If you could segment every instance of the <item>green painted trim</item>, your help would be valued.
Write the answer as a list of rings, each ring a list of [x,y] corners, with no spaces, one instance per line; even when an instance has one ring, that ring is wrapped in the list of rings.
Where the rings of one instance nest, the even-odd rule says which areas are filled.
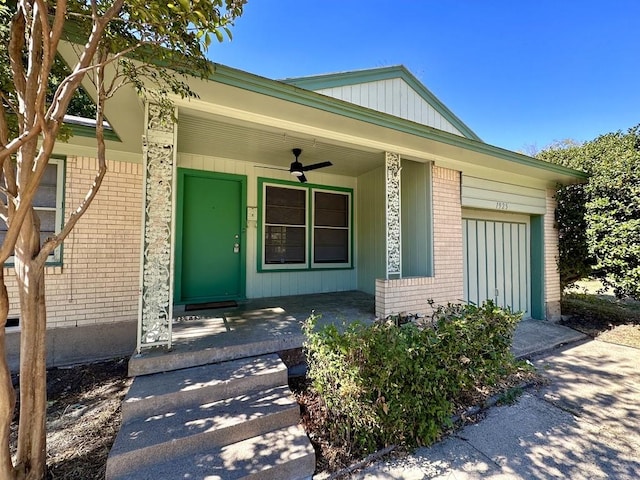
[[[403,65],[385,67],[347,72],[286,79],[281,80],[282,82],[315,91],[323,89],[339,87],[399,78],[403,80],[440,114],[466,137],[479,141],[483,140],[474,132],[444,104],[421,82]]]
[[[240,294],[237,300],[244,300],[246,297],[246,265],[247,257],[246,252],[247,238],[247,221],[246,217],[247,207],[247,179],[246,175],[240,175],[184,168],[177,168],[176,221],[176,228],[174,270],[174,305],[181,305],[187,303],[182,300],[182,286],[181,282],[182,274],[182,255],[178,253],[182,251],[183,212],[184,192],[184,178],[189,175],[222,180],[231,180],[239,182],[241,186],[241,203],[240,207],[241,215],[241,226],[242,224],[240,243],[243,247],[241,251],[245,253],[240,259],[240,283],[241,289]]]
[[[544,215],[532,215],[530,218],[530,241],[531,245],[530,249],[531,279],[531,318],[545,320],[545,297],[544,293],[545,279],[545,260],[544,237]]]
[[[59,158],[62,162],[62,187],[61,212],[61,223],[60,228],[64,224],[66,204],[66,187],[67,169],[66,171],[67,163],[67,157],[63,155],[51,155],[52,158]],[[59,255],[59,259],[47,264],[47,265],[52,266],[63,266],[64,240],[59,246],[60,251]]]
[[[73,135],[75,136],[91,138],[95,138],[96,134],[96,128],[84,125],[73,124],[71,123],[65,123],[70,128]],[[120,137],[113,130],[109,129],[104,129],[104,139],[112,141],[121,142]]]
[[[576,181],[585,180],[589,177],[586,173],[540,160],[475,140],[402,119],[392,115],[376,111],[347,102],[322,95],[315,92],[255,75],[218,64],[214,64],[214,71],[209,80],[223,84],[324,111],[360,121],[442,143],[470,151],[487,155],[527,167],[543,170],[555,174],[571,177]]]
[[[258,210],[257,233],[256,264],[258,273],[287,272],[349,270],[353,270],[355,253],[354,248],[354,215],[353,206],[354,198],[353,189],[345,187],[340,187],[309,183],[303,184],[299,182],[277,179],[272,179],[265,177],[257,177],[258,193]],[[311,230],[307,240],[307,263],[306,267],[281,269],[275,268],[266,269],[262,267],[263,239],[263,208],[264,202],[263,195],[264,183],[268,184],[288,186],[307,189],[307,205],[312,206],[312,193],[314,189],[342,192],[350,194],[351,205],[349,234],[350,232],[351,252],[349,266],[339,267],[329,267],[325,268],[317,266],[313,267],[312,254],[311,248],[312,244],[313,227],[312,222],[312,209],[308,207],[306,227]]]
[[[182,234],[184,221],[182,212],[184,199],[184,169],[177,168],[176,196],[175,232],[174,247],[175,251],[174,256],[174,265],[173,280],[174,284],[173,295],[173,304],[183,304],[182,300],[175,301],[182,298],[182,284],[181,280],[182,276]],[[143,231],[144,233],[144,224]]]

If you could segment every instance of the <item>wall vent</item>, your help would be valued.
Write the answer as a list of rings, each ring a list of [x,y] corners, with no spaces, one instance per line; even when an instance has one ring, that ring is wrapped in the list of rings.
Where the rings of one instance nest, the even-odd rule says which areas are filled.
[[[11,317],[13,318],[8,318],[6,324],[6,328],[13,327],[18,327],[19,325],[19,317]]]

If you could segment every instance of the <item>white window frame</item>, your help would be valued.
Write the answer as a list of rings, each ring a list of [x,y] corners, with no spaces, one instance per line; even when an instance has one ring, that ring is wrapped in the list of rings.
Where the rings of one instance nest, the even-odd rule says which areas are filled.
[[[353,206],[352,199],[353,192],[349,190],[326,188],[311,186],[274,182],[263,180],[262,185],[261,226],[261,245],[259,245],[260,256],[259,271],[302,271],[340,269],[346,269],[353,268],[353,219],[352,210]],[[305,192],[305,262],[292,264],[267,264],[265,260],[266,244],[266,230],[268,225],[266,221],[267,207],[267,187],[271,187],[301,190]],[[315,192],[320,192],[343,195],[347,196],[348,220],[348,258],[346,263],[314,263],[315,234]],[[294,227],[303,227],[300,225],[290,225]]]
[[[352,235],[352,202],[351,192],[347,191],[316,188],[310,188],[311,200],[311,243],[309,255],[312,269],[326,269],[347,268],[351,266],[352,262],[352,246],[353,242]],[[314,261],[315,243],[315,232],[316,228],[326,228],[347,231],[347,243],[348,241],[347,261],[338,263],[317,263]],[[327,193],[339,195],[343,195],[347,197],[347,227],[336,227],[316,226],[315,217],[315,192]]]

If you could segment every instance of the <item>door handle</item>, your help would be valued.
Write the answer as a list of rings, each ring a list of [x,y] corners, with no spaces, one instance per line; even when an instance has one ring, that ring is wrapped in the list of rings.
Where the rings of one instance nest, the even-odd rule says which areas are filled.
[[[239,243],[234,243],[233,250],[234,253],[239,253],[240,249],[240,247]]]

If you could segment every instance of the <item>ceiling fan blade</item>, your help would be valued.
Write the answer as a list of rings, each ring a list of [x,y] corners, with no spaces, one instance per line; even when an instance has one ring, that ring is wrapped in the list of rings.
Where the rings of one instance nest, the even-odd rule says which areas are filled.
[[[300,182],[303,183],[307,182],[307,179],[305,175],[303,174],[297,177]]]
[[[259,165],[254,166],[257,168],[259,168],[268,169],[289,172],[289,168],[274,167]]]
[[[326,167],[334,165],[329,161],[324,161],[326,162],[322,162],[305,166],[301,169],[304,171],[308,171]]]

